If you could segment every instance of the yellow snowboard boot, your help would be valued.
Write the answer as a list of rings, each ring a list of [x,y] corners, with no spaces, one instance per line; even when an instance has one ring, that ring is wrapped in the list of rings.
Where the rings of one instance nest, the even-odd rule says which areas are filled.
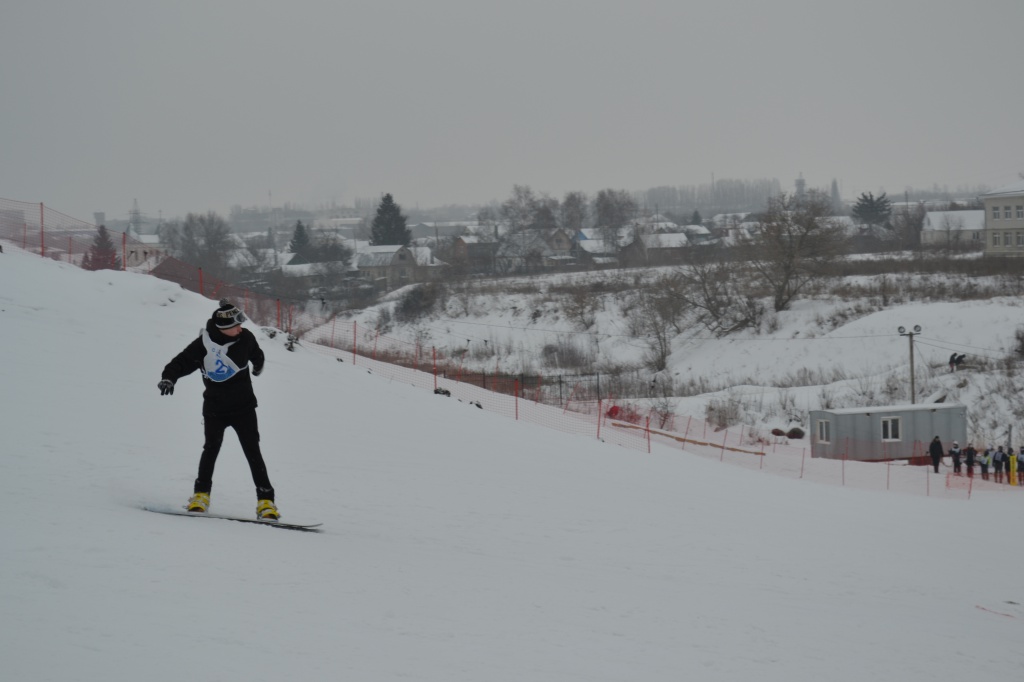
[[[190,499],[187,504],[186,508],[188,512],[203,513],[207,512],[210,504],[210,498],[209,493],[197,492]]]
[[[256,513],[258,520],[276,521],[281,517],[273,501],[267,499],[263,499],[258,501]]]

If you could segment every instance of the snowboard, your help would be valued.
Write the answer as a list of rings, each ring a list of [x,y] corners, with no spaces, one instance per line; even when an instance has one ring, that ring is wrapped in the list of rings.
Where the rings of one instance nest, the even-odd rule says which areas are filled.
[[[216,513],[199,513],[189,512],[183,509],[167,508],[144,506],[144,510],[151,512],[169,515],[201,518],[216,519],[261,525],[283,529],[307,532],[320,532],[321,523],[305,524],[299,524],[280,521],[274,521],[215,514]]]

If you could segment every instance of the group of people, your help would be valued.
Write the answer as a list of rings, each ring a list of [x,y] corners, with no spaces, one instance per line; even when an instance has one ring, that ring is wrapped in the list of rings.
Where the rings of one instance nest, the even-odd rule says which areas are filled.
[[[996,483],[1015,483],[1020,486],[1024,486],[1024,446],[1015,452],[1012,447],[996,446],[989,445],[982,451],[978,451],[970,442],[963,450],[955,440],[949,450],[945,452],[939,436],[936,436],[928,448],[936,474],[944,456],[948,455],[952,461],[954,474],[963,475],[963,468],[966,467],[966,476],[974,477],[975,465],[979,466],[982,479],[990,480],[990,470]]]

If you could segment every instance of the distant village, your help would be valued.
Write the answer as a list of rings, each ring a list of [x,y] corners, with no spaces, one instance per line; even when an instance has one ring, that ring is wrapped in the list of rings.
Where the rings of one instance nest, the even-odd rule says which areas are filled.
[[[695,210],[687,221],[675,213],[635,208],[633,217],[618,227],[522,229],[492,209],[462,220],[407,221],[410,239],[406,245],[370,245],[368,212],[335,207],[314,212],[287,207],[275,210],[235,208],[228,219],[235,252],[230,259],[230,268],[245,273],[253,289],[285,284],[301,298],[304,291],[311,298],[350,298],[356,289],[366,298],[412,284],[458,277],[479,277],[684,264],[692,247],[707,245],[733,246],[756,237],[760,225],[756,212],[719,213],[702,219]],[[959,201],[888,202],[893,215],[917,213],[919,248],[976,251],[989,255],[1024,255],[1024,187],[1023,183]],[[161,224],[144,218],[136,203],[127,221],[109,220],[101,212],[93,216],[97,224],[105,224],[110,231],[126,233],[134,243],[125,257],[127,267],[156,271],[170,250],[161,240]],[[855,250],[892,250],[891,229],[887,225],[866,224],[847,214],[829,218],[842,224]],[[298,225],[317,235],[326,236],[342,247],[343,261],[315,262],[287,248]]]

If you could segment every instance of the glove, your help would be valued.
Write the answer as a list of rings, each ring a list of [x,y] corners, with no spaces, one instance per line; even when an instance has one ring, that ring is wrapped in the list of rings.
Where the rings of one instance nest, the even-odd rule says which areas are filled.
[[[158,383],[158,388],[160,389],[161,395],[169,395],[173,394],[174,390],[174,382],[170,380],[164,379]]]
[[[253,366],[252,370],[252,374],[255,376],[259,376],[263,371],[264,367],[264,365],[260,365],[259,367]]]

